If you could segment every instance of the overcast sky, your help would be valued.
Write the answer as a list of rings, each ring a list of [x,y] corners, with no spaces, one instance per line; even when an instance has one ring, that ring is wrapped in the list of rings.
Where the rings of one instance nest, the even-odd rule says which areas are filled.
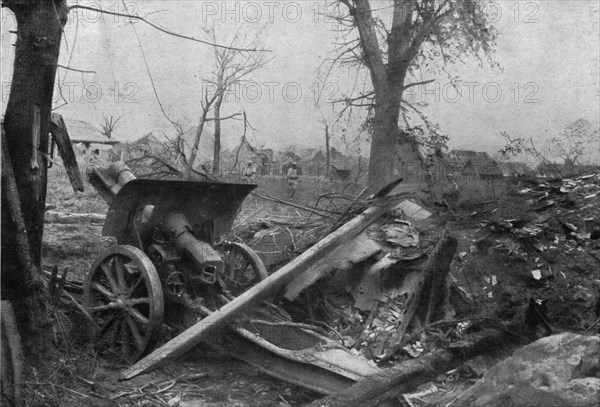
[[[451,138],[450,147],[494,152],[503,144],[498,134],[503,131],[540,140],[555,134],[571,122],[583,117],[598,127],[600,58],[599,2],[586,0],[544,1],[495,1],[487,9],[499,32],[495,57],[502,69],[492,69],[469,59],[452,68],[460,77],[462,94],[458,95],[445,76],[423,75],[437,82],[412,90],[411,100],[427,103],[425,110]],[[261,146],[280,148],[291,145],[322,148],[324,144],[322,117],[333,119],[336,110],[327,101],[343,97],[353,87],[364,88],[364,77],[353,68],[337,68],[324,80],[322,64],[331,58],[336,25],[316,12],[323,11],[323,1],[258,1],[254,2],[162,1],[111,1],[101,1],[102,9],[144,16],[177,33],[209,40],[203,29],[216,21],[217,35],[226,43],[238,25],[243,25],[251,32],[264,26],[263,45],[272,61],[230,97],[239,99],[223,105],[225,115],[245,110],[255,131],[250,131],[250,140]],[[141,22],[134,24],[142,42],[140,46],[127,19],[115,16],[100,16],[93,11],[79,10],[71,12],[60,60],[61,65],[96,73],[81,73],[59,69],[63,95],[69,103],[56,110],[65,116],[87,121],[99,127],[103,116],[122,116],[117,137],[129,142],[148,133],[172,132],[169,122],[160,111],[142,55],[144,51],[158,96],[170,118],[190,127],[198,122],[200,97],[214,63],[211,47],[167,35]],[[2,9],[2,103],[6,104],[11,75],[14,21],[9,11]],[[341,123],[333,129],[334,144],[343,148],[341,133],[344,127],[349,139],[356,134],[361,115],[357,110],[352,121]],[[225,124],[224,145],[229,148],[239,142],[243,127],[240,122]],[[80,0],[79,4],[98,7],[99,1]],[[321,109],[315,108],[315,95],[321,90]],[[387,0],[371,1],[373,8],[385,5]],[[64,103],[56,91],[57,106]]]

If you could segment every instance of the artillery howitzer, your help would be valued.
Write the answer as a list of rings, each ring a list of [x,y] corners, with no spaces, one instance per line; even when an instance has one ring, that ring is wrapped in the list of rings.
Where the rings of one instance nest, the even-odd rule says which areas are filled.
[[[152,349],[160,335],[163,318],[169,321],[169,325],[182,329],[268,276],[265,267],[256,253],[244,244],[220,240],[221,236],[230,231],[231,226],[243,200],[257,185],[163,180],[136,179],[123,162],[112,164],[105,172],[94,168],[90,175],[90,182],[110,205],[102,233],[116,238],[117,244],[101,253],[84,282],[84,300],[86,307],[97,323],[99,342],[132,361]]]

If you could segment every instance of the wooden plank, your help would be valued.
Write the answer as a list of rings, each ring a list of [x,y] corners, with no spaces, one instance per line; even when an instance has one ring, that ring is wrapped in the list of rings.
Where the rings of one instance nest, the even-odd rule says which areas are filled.
[[[328,255],[323,257],[313,266],[290,282],[285,289],[284,297],[290,301],[294,301],[300,294],[304,290],[315,283],[320,279],[335,270],[347,270],[355,264],[359,263],[381,252],[382,248],[380,244],[369,238],[366,231],[362,231],[352,242],[337,248]]]
[[[399,395],[413,390],[422,384],[436,377],[441,372],[448,370],[454,357],[444,350],[435,350],[431,353],[426,354],[414,359],[408,360],[358,382],[340,393],[317,400],[303,406],[306,407],[374,407],[382,405],[384,401],[395,398]]]
[[[101,225],[106,219],[106,214],[94,213],[71,213],[52,211],[46,211],[44,222],[46,223],[65,224],[100,223]]]
[[[84,184],[72,146],[64,120],[61,114],[51,113],[50,131],[55,141],[64,164],[70,181],[74,191],[84,192]]]
[[[207,317],[197,323],[164,345],[142,359],[122,373],[122,379],[129,379],[168,359],[179,356],[191,349],[217,330],[232,321],[235,317],[265,298],[274,294],[320,259],[332,251],[337,247],[349,241],[386,212],[387,208],[387,201],[381,200],[314,245],[292,261],[264,280]]]

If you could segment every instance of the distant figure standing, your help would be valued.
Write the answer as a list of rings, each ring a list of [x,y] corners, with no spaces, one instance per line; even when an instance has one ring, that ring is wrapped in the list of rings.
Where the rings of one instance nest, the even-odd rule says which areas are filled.
[[[456,183],[452,174],[447,174],[447,182],[443,189],[443,199],[447,205],[455,205],[458,201],[460,194],[459,185]]]
[[[292,200],[295,192],[297,188],[299,174],[298,176],[298,165],[295,163],[291,163],[288,169],[287,170],[286,177],[288,181],[289,189],[289,199]]]
[[[252,181],[256,180],[257,176],[257,166],[252,161],[248,161],[245,165],[243,170],[242,173],[242,179],[245,181]]]

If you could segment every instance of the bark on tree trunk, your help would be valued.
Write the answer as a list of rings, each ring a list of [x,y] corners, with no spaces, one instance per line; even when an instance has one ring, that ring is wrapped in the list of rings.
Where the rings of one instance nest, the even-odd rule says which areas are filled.
[[[221,95],[216,101],[214,110],[215,124],[214,141],[213,164],[213,174],[215,175],[219,174],[220,170],[220,163],[221,141],[221,129],[220,110],[223,99]]]
[[[329,178],[331,177],[330,156],[330,149],[328,125],[326,125],[325,128],[326,148],[326,171],[325,175],[328,179]]]
[[[408,69],[428,31],[430,25],[420,28],[418,38],[411,38],[411,19],[414,5],[412,1],[406,0],[394,1],[392,27],[387,39],[388,53],[386,62],[383,56],[384,52],[379,43],[376,20],[372,14],[370,0],[353,0],[353,2],[341,1],[347,5],[356,25],[359,35],[363,61],[369,70],[374,90],[375,100],[375,116],[373,120],[373,131],[370,156],[368,181],[372,190],[377,190],[391,182],[395,178],[406,175],[401,172],[394,174],[394,168],[401,169],[403,164],[412,164],[418,169],[421,165],[416,142],[399,133],[398,123],[402,94]]]
[[[370,155],[368,181],[373,190],[377,190],[386,185],[398,177],[407,177],[404,171],[409,165],[414,167],[417,172],[416,176],[420,174],[421,162],[418,152],[418,147],[415,141],[408,138],[406,134],[400,131],[398,124],[400,112],[400,103],[404,78],[394,78],[392,83],[376,86],[375,116],[373,120],[373,131]],[[394,173],[395,168],[399,173]]]
[[[12,85],[3,123],[10,157],[20,198],[33,265],[39,270],[41,265],[41,255],[47,180],[47,162],[44,155],[48,150],[49,127],[54,85],[63,27],[67,20],[67,6],[65,0],[42,1],[18,1],[4,0],[2,6],[7,6],[15,15],[17,23],[17,35]],[[29,325],[28,316],[35,315],[35,310],[18,306],[26,302],[30,307],[36,304],[43,306],[36,298],[35,287],[29,286],[18,259],[17,245],[14,238],[17,234],[17,225],[8,210],[8,206],[3,195],[2,200],[2,298],[14,301],[20,323]]]
[[[376,86],[376,97],[375,116],[373,119],[373,132],[370,155],[368,182],[375,191],[392,181],[394,176],[393,171],[396,158],[396,145],[398,137],[398,122],[400,106],[400,95],[396,95],[393,89],[389,89],[384,85]]]

